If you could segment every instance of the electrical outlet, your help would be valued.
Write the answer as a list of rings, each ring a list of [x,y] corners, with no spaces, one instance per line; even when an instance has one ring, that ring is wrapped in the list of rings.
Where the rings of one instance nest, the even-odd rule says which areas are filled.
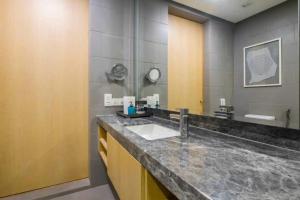
[[[113,105],[116,106],[122,106],[123,104],[123,98],[113,98]]]
[[[116,98],[116,105],[121,106],[123,105],[123,98]]]
[[[122,106],[123,104],[123,98],[114,98],[113,99],[112,94],[104,94],[104,106],[108,107],[113,106]]]

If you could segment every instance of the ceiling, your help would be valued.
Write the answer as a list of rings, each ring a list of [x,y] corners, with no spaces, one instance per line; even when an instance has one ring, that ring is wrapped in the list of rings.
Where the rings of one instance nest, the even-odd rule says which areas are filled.
[[[235,23],[247,18],[265,10],[286,1],[287,0],[172,0],[179,3],[196,9],[229,21]]]

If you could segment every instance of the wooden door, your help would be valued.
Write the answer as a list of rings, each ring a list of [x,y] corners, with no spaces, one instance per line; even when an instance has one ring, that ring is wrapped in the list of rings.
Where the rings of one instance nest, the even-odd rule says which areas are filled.
[[[169,15],[168,59],[168,107],[170,110],[174,110],[178,108],[189,108],[191,113],[198,114],[202,114],[203,110],[203,45],[203,28],[202,24],[179,17],[173,15]]]
[[[5,196],[87,177],[88,173],[88,94],[87,90],[88,84],[88,0],[0,0],[0,7],[0,142],[0,196]]]

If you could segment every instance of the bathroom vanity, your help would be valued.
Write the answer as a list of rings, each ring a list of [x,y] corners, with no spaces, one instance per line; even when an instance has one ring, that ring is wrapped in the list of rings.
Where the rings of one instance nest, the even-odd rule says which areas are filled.
[[[191,127],[190,136],[186,138],[175,137],[153,140],[148,140],[129,130],[128,126],[147,124],[154,124],[166,127],[171,129],[178,130],[178,123],[155,116],[147,119],[127,119],[111,115],[106,116],[98,116],[99,134],[99,152],[107,168],[108,176],[121,199],[171,199],[175,198],[182,199],[202,199],[206,200],[210,199],[219,200],[229,199],[234,200],[265,199],[274,199],[279,200],[284,199],[295,200],[300,198],[300,153],[297,151],[271,145],[193,126]]]
[[[107,169],[107,173],[114,188],[118,195],[120,199],[125,200],[147,200],[170,199],[176,199],[176,197],[171,193],[160,183],[156,180],[146,168],[134,157],[125,148],[116,138],[117,135],[112,135],[109,131],[108,124],[99,125],[98,145],[98,149],[99,155],[102,159]]]

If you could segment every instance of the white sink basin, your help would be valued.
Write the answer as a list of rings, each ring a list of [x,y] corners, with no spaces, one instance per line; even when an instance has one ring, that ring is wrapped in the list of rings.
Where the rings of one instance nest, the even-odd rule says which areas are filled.
[[[153,140],[171,137],[178,136],[180,135],[180,132],[175,130],[164,127],[159,125],[153,124],[145,124],[147,125],[143,125],[127,126],[126,128],[131,131],[144,138],[147,140]]]

